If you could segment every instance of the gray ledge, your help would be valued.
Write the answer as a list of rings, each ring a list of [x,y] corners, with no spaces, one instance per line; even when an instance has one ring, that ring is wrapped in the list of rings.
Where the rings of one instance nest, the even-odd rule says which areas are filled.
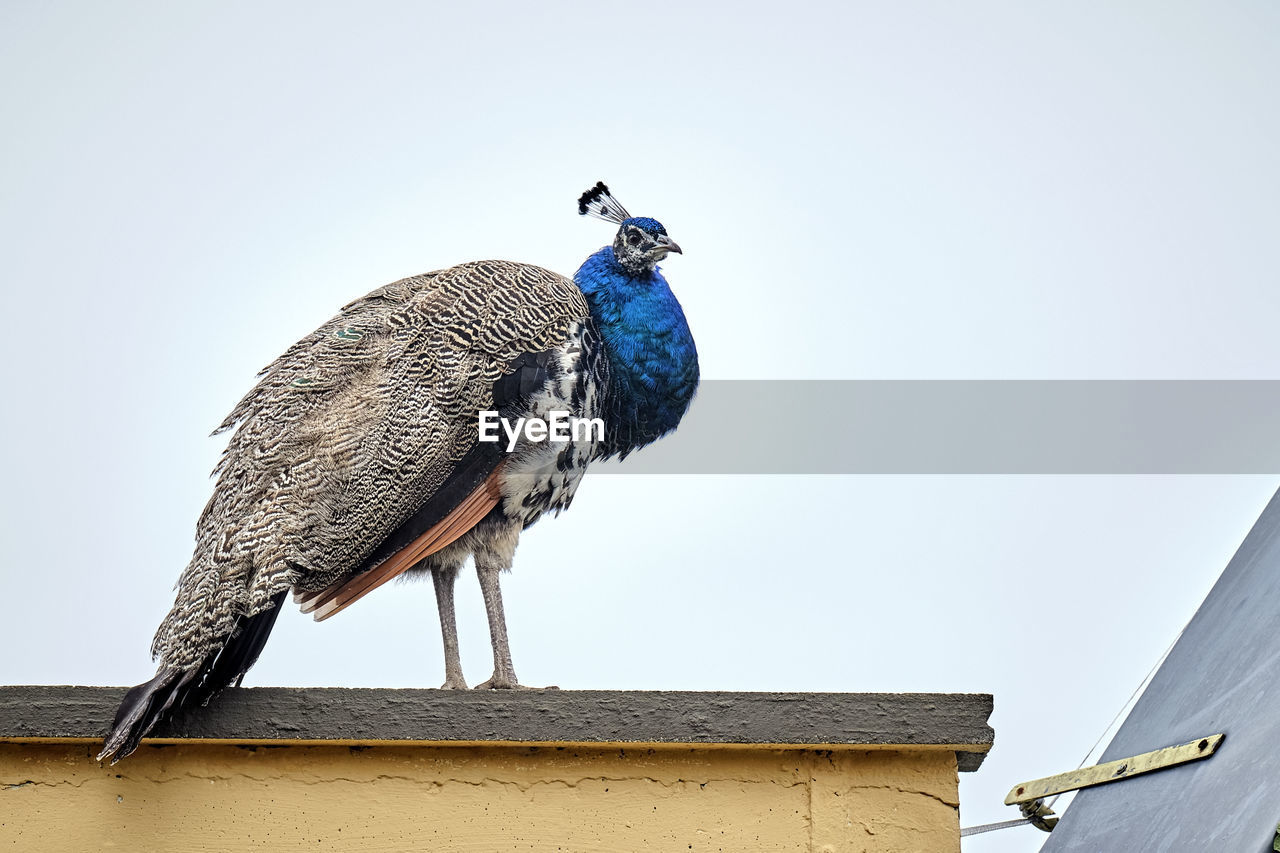
[[[976,771],[993,742],[994,731],[986,724],[994,703],[989,694],[886,694],[533,690],[529,691],[455,691],[415,689],[277,688],[228,689],[203,708],[190,710],[152,733],[155,738],[177,740],[379,742],[616,745],[712,745],[817,748],[954,748],[961,771]],[[126,687],[0,686],[0,742],[60,739],[102,739]]]

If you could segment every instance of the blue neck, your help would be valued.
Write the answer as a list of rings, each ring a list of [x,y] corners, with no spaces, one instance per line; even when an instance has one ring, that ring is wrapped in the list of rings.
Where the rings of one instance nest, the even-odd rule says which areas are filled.
[[[605,402],[608,454],[626,454],[653,441],[675,428],[688,408],[698,385],[699,372],[696,348],[680,304],[656,268],[631,276],[618,264],[612,247],[607,246],[588,258],[573,277],[588,301],[594,321],[604,341],[610,370]]]

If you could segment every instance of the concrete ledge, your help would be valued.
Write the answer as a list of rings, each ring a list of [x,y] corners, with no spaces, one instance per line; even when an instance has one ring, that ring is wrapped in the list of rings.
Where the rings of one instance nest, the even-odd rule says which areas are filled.
[[[156,733],[153,742],[312,743],[319,744],[532,745],[717,745],[764,748],[845,749],[904,748],[954,751],[959,771],[976,771],[992,744],[994,732],[987,724],[993,698],[986,694],[765,693],[547,690],[506,692],[407,689],[251,688],[226,690],[206,708],[193,710]],[[120,687],[0,686],[0,742],[100,741],[126,689]]]
[[[554,691],[488,692],[421,690],[259,688],[227,691],[208,707],[184,715],[116,766],[93,759],[125,688],[61,687],[0,687],[0,848],[57,853],[99,849],[311,852],[315,850],[556,851],[765,850],[801,853],[960,853],[958,769],[975,769],[992,743],[990,695]]]

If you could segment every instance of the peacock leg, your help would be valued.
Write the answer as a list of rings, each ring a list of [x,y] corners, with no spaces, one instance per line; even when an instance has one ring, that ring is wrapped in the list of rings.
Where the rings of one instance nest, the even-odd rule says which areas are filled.
[[[461,668],[454,603],[454,587],[459,568],[457,564],[433,567],[432,574],[439,613],[440,624],[442,633],[445,663],[445,680],[441,689],[467,689]]]
[[[476,689],[511,689],[520,687],[512,664],[500,587],[500,574],[505,565],[492,554],[481,552],[475,555],[477,573],[480,583],[488,617],[494,661],[494,673],[488,681],[478,685]]]

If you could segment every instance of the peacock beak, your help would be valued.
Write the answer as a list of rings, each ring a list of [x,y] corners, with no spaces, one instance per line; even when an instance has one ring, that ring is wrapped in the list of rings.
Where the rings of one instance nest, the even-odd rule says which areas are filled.
[[[684,254],[678,245],[668,237],[660,236],[657,241],[659,247],[664,249],[669,253]]]

